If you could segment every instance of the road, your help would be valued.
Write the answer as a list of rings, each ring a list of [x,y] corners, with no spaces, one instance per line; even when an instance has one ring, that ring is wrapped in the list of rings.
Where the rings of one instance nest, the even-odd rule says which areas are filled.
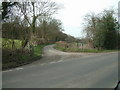
[[[70,59],[74,58],[73,59],[85,56],[88,55],[86,56],[91,55],[96,55],[92,53],[69,53],[60,51],[53,48],[55,46],[53,45],[50,45],[46,46],[43,50],[43,58],[42,59],[32,63],[32,65],[35,64],[48,63],[52,61],[65,60]]]
[[[72,53],[68,53],[56,51],[56,56],[57,54],[56,58],[54,53],[54,56],[53,54],[54,50],[51,45],[48,47],[44,48],[44,58],[47,57],[46,61],[46,62],[42,60],[38,60],[38,61],[28,65],[24,66],[5,71],[3,71],[3,88],[114,88],[116,85],[118,81],[118,54],[116,53],[93,54]],[[51,54],[47,55],[48,51],[50,53],[51,51]],[[47,59],[53,59],[53,61],[48,60]],[[52,54],[53,55],[54,59],[52,58]],[[70,56],[69,58],[67,57]]]

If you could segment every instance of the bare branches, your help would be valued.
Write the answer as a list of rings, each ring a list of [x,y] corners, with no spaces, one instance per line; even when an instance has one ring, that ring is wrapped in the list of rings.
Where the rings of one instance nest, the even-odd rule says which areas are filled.
[[[20,7],[21,12],[24,16],[25,20],[26,19],[30,26],[36,26],[31,24],[35,24],[37,19],[39,18],[37,17],[48,17],[56,13],[58,9],[59,9],[57,4],[56,3],[49,0],[43,0],[45,1],[41,0],[38,2],[23,2],[18,4],[19,9]]]
[[[42,16],[46,16],[44,17],[49,16],[50,16],[54,14],[55,14],[55,11],[56,13],[58,9],[59,9],[56,3],[54,2],[46,1],[42,1],[37,3],[39,7],[40,6],[39,8],[38,6],[38,11],[39,13],[35,16],[37,17]]]
[[[22,13],[23,13],[25,19],[26,19],[30,26],[31,26],[31,24],[28,18],[27,13],[27,11],[26,4],[27,6],[26,2],[21,3],[23,4],[18,3],[20,4],[17,4],[19,8],[20,8]]]

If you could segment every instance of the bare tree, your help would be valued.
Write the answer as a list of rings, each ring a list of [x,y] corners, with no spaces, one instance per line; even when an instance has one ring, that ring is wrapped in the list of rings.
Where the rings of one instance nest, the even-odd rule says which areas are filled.
[[[84,19],[85,23],[84,24],[84,31],[86,34],[87,41],[90,46],[93,47],[93,39],[96,32],[96,28],[97,22],[99,18],[98,19],[97,15],[94,15],[96,14],[92,12],[92,13],[86,15]]]
[[[56,3],[49,0],[43,0],[45,1],[41,0],[38,2],[20,2],[17,6],[18,11],[21,13],[21,16],[25,16],[24,17],[28,23],[28,24],[30,27],[31,36],[30,34],[31,37],[29,37],[29,40],[27,39],[28,42],[30,42],[30,44],[34,45],[33,42],[35,40],[33,40],[36,27],[37,23],[37,19],[41,17],[42,18],[43,17],[47,17],[52,15],[56,13],[59,8],[57,4]]]

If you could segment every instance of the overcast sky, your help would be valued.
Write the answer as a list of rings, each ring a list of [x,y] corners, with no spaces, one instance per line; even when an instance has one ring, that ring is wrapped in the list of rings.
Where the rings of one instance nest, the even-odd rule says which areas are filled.
[[[104,9],[108,9],[112,8],[117,9],[118,5],[118,3],[120,0],[52,0],[54,1],[58,3],[58,4],[62,4],[63,6],[64,7],[60,10],[59,11],[57,15],[56,14],[56,18],[60,19],[62,21],[64,30],[65,30],[65,34],[66,33],[73,36],[77,37],[81,37],[84,36],[82,32],[83,24],[82,26],[84,16],[88,13],[91,12],[95,12],[96,14],[104,10]]]

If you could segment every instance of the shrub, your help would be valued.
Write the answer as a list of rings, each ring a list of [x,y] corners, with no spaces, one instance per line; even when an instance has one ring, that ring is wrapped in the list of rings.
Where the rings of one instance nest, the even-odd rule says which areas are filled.
[[[62,47],[67,48],[69,47],[69,44],[67,42],[63,41],[58,41],[60,42],[56,42],[56,44],[58,47]]]
[[[24,49],[26,50],[20,49],[16,49],[12,50],[14,49],[10,49],[6,48],[8,49],[3,48],[2,51],[2,59],[3,69],[14,67],[18,65],[26,62],[24,59],[25,56],[29,57],[30,56],[29,51],[30,50]]]

